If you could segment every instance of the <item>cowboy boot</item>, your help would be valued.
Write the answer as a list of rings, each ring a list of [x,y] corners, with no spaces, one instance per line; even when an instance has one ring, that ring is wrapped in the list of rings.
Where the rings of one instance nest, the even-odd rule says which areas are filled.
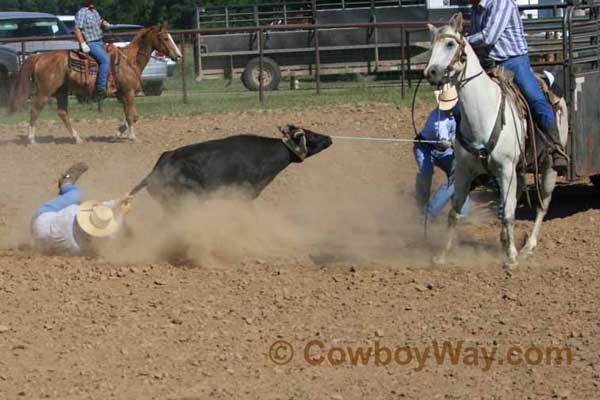
[[[117,91],[116,87],[115,87],[109,83],[106,87],[104,91],[97,91],[95,95],[95,98],[98,104],[98,111],[99,113],[103,113],[104,109],[104,100],[108,97],[116,97]]]
[[[541,129],[546,136],[552,143],[551,148],[552,168],[557,172],[559,176],[563,176],[567,174],[569,163],[568,158],[565,151],[560,139],[560,133],[558,129],[557,120],[555,119],[547,129]]]
[[[80,162],[73,165],[59,178],[58,183],[58,187],[60,191],[65,185],[70,184],[74,184],[78,180],[80,176],[88,170],[88,165],[84,162]]]

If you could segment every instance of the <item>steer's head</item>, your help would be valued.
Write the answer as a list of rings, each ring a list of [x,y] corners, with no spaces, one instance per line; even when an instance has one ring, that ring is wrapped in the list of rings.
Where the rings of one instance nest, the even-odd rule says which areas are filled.
[[[324,150],[333,144],[329,136],[317,133],[304,128],[297,127],[293,125],[288,125],[285,127],[279,127],[284,137],[284,142],[289,149],[299,158],[299,162]]]

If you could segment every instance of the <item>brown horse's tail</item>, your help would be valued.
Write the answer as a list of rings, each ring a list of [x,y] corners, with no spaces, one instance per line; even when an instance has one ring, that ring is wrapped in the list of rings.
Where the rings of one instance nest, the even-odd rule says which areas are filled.
[[[30,94],[32,77],[34,72],[34,69],[38,59],[38,55],[29,56],[22,66],[12,87],[9,97],[9,112],[14,113],[22,110]]]

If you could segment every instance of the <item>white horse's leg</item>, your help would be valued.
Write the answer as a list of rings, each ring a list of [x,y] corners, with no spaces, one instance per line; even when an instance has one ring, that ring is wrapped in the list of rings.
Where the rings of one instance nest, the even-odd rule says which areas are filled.
[[[557,174],[555,170],[551,168],[545,168],[545,169],[542,175],[542,185],[540,189],[541,190],[542,204],[537,206],[536,211],[536,219],[531,233],[525,245],[521,251],[521,255],[526,257],[532,255],[533,251],[537,245],[537,238],[538,238],[542,223],[547,212],[551,201],[552,195],[557,179]]]
[[[447,256],[453,247],[456,233],[456,227],[461,217],[461,211],[468,195],[473,178],[470,174],[463,171],[458,164],[455,176],[455,191],[452,200],[452,206],[448,218],[448,234],[446,244],[441,254],[433,257],[433,263],[440,265],[446,264],[447,260]]]
[[[510,165],[503,169],[500,179],[500,194],[502,197],[500,201],[504,204],[501,217],[503,226],[501,234],[501,240],[504,246],[506,257],[505,267],[509,269],[516,266],[517,262],[516,258],[518,254],[514,241],[514,222],[516,206],[517,174],[514,165]]]

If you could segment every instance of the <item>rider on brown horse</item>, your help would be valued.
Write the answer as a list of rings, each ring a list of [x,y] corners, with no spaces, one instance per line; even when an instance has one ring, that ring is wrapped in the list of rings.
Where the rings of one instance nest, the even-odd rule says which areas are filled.
[[[16,112],[24,108],[30,95],[32,86],[35,87],[32,102],[29,132],[29,143],[35,144],[36,123],[40,113],[52,97],[57,98],[58,115],[62,120],[67,130],[73,137],[77,143],[81,143],[82,139],[72,126],[68,114],[68,94],[87,95],[94,91],[94,82],[86,77],[95,76],[90,65],[83,59],[83,68],[71,64],[72,52],[62,50],[35,54],[28,57],[23,64],[11,89],[9,100],[9,112]],[[136,93],[140,87],[140,77],[154,51],[160,51],[176,61],[182,57],[181,53],[167,29],[166,19],[161,24],[141,29],[127,46],[118,50],[116,56],[120,61],[114,63],[114,83],[117,89],[116,95],[123,105],[128,131],[128,139],[136,140],[134,126],[138,119],[138,115],[134,102]]]
[[[97,61],[99,66],[96,84],[96,96],[100,102],[107,94],[108,96],[115,94],[107,92],[107,85],[111,62],[111,58],[104,49],[103,34],[102,29],[111,26],[108,22],[101,17],[95,6],[95,0],[86,0],[83,7],[78,11],[75,17],[75,35],[80,44],[80,47],[83,52],[89,54]]]

